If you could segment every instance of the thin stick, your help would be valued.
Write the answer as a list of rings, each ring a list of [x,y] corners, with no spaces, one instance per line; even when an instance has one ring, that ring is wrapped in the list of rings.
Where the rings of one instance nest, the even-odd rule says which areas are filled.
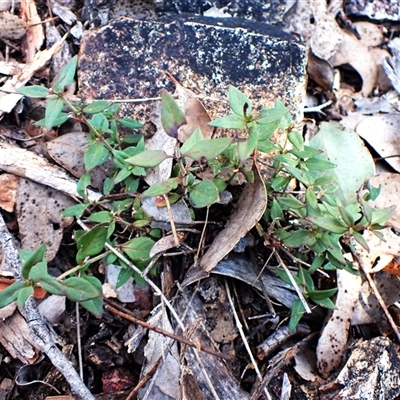
[[[247,352],[249,356],[255,371],[260,381],[264,380],[259,369],[256,361],[253,355],[248,342],[241,323],[233,303],[233,301],[227,279],[225,279],[225,287],[227,295],[228,300],[231,307],[236,324],[245,347]],[[271,398],[266,388],[265,387],[264,392],[268,399],[272,399]]]
[[[106,303],[105,308],[106,309],[126,320],[158,333],[175,340],[189,346],[212,355],[228,360],[232,360],[230,356],[219,352],[212,349],[208,347],[202,346],[187,339],[181,336],[175,334],[143,321],[126,312],[123,312],[112,306]]]
[[[394,321],[387,308],[383,299],[378,290],[365,265],[363,260],[356,251],[352,252],[352,253],[364,274],[373,292],[376,297],[392,328],[394,333],[396,336],[399,343],[400,343],[400,334],[399,329]]]
[[[278,253],[274,249],[274,252],[275,256],[282,267],[285,271],[291,283],[294,287],[299,298],[304,308],[307,313],[311,313],[311,310],[306,301],[303,295],[289,270]]]
[[[178,247],[180,246],[180,242],[178,237],[176,228],[175,223],[173,217],[172,211],[169,200],[168,195],[163,195],[163,196],[166,206],[170,222],[173,235],[175,243],[175,246]]]
[[[79,305],[78,301],[75,305],[77,323],[76,325],[77,343],[78,355],[79,373],[82,381],[84,377],[83,372],[83,368],[82,349],[81,340],[80,319]]]

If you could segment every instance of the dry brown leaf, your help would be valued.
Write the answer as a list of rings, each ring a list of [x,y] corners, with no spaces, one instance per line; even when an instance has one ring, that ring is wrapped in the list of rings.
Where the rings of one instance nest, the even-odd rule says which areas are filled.
[[[24,20],[18,16],[6,11],[0,13],[0,38],[12,40],[17,40],[22,38],[25,33],[27,28],[26,28]]]
[[[43,28],[41,24],[41,20],[38,14],[35,2],[34,0],[21,0],[21,14],[27,25],[29,25],[27,30],[25,39],[26,45],[26,60],[29,64],[33,59],[36,53],[41,47],[43,43],[44,39],[44,35]]]
[[[200,261],[200,265],[207,273],[215,268],[219,261],[223,259],[235,246],[239,241],[243,237],[252,229],[262,216],[267,206],[267,197],[264,183],[261,178],[258,170],[254,167],[254,183],[247,183],[244,188],[242,193],[238,201],[237,207],[230,218],[228,226],[218,233],[210,247]]]
[[[333,86],[334,76],[334,70],[331,64],[327,61],[318,57],[311,52],[313,51],[309,51],[309,56],[307,66],[307,71],[309,78],[310,78],[324,89],[324,90],[331,91]]]
[[[338,49],[329,59],[333,66],[340,66],[345,64],[349,64],[358,72],[362,79],[363,83],[361,92],[363,96],[367,97],[371,93],[374,88],[377,76],[378,68],[374,58],[368,48],[359,40],[353,36],[344,32],[342,34],[342,40]]]
[[[350,274],[346,271],[342,270],[337,270],[337,286],[338,290],[337,297],[335,304],[337,309],[333,310],[329,319],[323,329],[317,345],[317,361],[318,370],[322,377],[327,378],[333,371],[338,369],[342,363],[343,357],[347,349],[348,337],[348,333],[350,326],[350,322],[355,304],[356,304],[361,287],[362,281],[360,276]]]
[[[386,162],[392,166],[395,170],[400,172],[400,137],[398,133],[400,129],[400,114],[379,114],[372,116],[364,116],[364,119],[357,125],[356,132],[373,147],[378,154],[382,157],[397,156],[397,157],[386,158]]]
[[[388,222],[398,231],[400,231],[400,209],[399,205],[400,189],[400,175],[393,173],[383,173],[373,177],[369,179],[369,183],[374,187],[381,187],[381,192],[377,199],[370,203],[375,207],[380,209],[395,206],[396,208],[394,213],[391,217]]]
[[[89,134],[84,132],[71,132],[60,136],[46,143],[48,153],[53,160],[54,160],[74,176],[80,178],[86,171],[84,164],[83,156],[88,146],[88,142]],[[91,186],[101,190],[107,175],[106,169],[110,166],[110,162],[106,162],[106,163],[93,169],[90,171],[91,179]]]
[[[21,241],[21,245],[23,249],[36,250],[41,244],[47,244],[46,258],[50,261],[54,258],[59,248],[63,235],[63,229],[68,226],[73,222],[73,218],[66,218],[61,216],[61,212],[76,203],[66,195],[51,188],[36,183],[27,179],[21,179],[18,190],[16,206],[19,229],[19,233]]]
[[[12,174],[3,173],[0,177],[0,208],[4,209],[4,210],[9,212],[13,212],[15,204],[16,198],[17,189],[19,181],[18,177]]]
[[[207,124],[212,120],[203,105],[201,101],[197,98],[188,98],[186,102],[185,112],[185,116],[187,123],[179,128],[178,133],[178,137],[179,141],[183,143],[189,138],[196,128],[200,128],[201,132],[202,132],[205,139],[209,139],[212,137],[213,129],[214,128]]]

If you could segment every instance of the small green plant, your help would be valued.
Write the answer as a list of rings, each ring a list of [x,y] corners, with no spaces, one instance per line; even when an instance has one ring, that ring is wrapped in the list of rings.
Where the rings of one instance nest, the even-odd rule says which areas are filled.
[[[145,148],[145,141],[140,132],[142,125],[129,118],[117,118],[118,105],[100,99],[84,106],[81,102],[72,105],[63,95],[64,89],[74,78],[77,62],[76,57],[67,65],[52,90],[35,85],[19,90],[25,96],[47,98],[48,102],[44,119],[37,123],[49,129],[62,124],[69,118],[74,118],[88,127],[90,135],[88,148],[83,157],[87,172],[78,181],[78,190],[84,201],[64,211],[64,216],[84,217],[90,226],[90,231],[77,230],[74,235],[78,249],[76,257],[77,266],[68,273],[69,279],[49,277],[43,258],[43,249],[37,251],[25,262],[23,276],[26,282],[18,282],[6,289],[10,297],[22,305],[36,284],[53,293],[63,294],[72,300],[78,301],[90,311],[99,314],[101,285],[97,279],[87,274],[88,266],[103,258],[108,262],[123,266],[116,286],[122,285],[132,276],[140,284],[144,278],[130,268],[114,254],[104,248],[107,244],[121,251],[142,271],[150,263],[150,251],[161,232],[150,227],[151,220],[141,208],[143,198],[160,196],[171,205],[181,199],[191,206],[192,215],[196,215],[197,210],[219,203],[222,191],[254,180],[255,153],[269,153],[273,174],[265,183],[270,203],[258,230],[267,244],[273,242],[290,249],[295,257],[310,265],[308,269],[301,267],[290,278],[284,270],[278,270],[279,275],[285,282],[298,285],[304,297],[323,307],[335,308],[331,298],[336,292],[336,288],[316,289],[311,275],[318,269],[330,270],[345,269],[354,273],[350,262],[343,257],[343,242],[349,234],[364,247],[369,248],[361,233],[364,229],[376,232],[384,226],[392,210],[375,210],[367,202],[380,193],[372,188],[358,203],[345,205],[334,195],[338,184],[329,172],[335,168],[334,164],[321,158],[321,151],[306,145],[301,134],[295,131],[289,111],[280,101],[276,101],[275,107],[255,112],[248,97],[233,86],[229,91],[230,115],[211,121],[211,126],[237,132],[226,137],[206,139],[199,128],[182,144],[178,139],[179,128],[186,123],[185,115],[170,94],[164,91],[161,97],[161,120],[164,131],[177,142],[172,156],[161,149],[150,150]],[[110,176],[104,181],[102,201],[90,203],[84,194],[91,182],[90,171],[109,160],[113,161]],[[166,160],[172,160],[171,174],[165,181],[147,185],[144,179],[149,169],[156,167]],[[300,300],[294,303],[289,325],[293,330],[306,310]],[[131,129],[131,133],[120,136],[119,126]],[[273,140],[276,131],[285,139],[279,143]],[[86,292],[82,282],[88,282],[94,287]],[[82,287],[81,297],[71,294]],[[5,305],[4,295],[0,295],[0,307]],[[155,273],[158,266],[154,265],[150,272]]]

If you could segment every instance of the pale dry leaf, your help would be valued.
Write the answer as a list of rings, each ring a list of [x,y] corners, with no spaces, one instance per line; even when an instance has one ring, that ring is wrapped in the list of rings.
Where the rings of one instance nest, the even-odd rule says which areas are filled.
[[[366,97],[371,93],[375,85],[378,71],[378,67],[374,58],[368,48],[362,42],[352,35],[342,32],[342,40],[338,49],[329,59],[333,66],[340,66],[346,64],[350,64],[359,74],[363,81],[361,93]]]
[[[61,47],[68,34],[66,34],[63,38],[49,49],[37,52],[31,63],[27,64],[21,72],[17,75],[5,82],[0,93],[0,120],[4,114],[11,112],[19,100],[21,100],[23,96],[15,91],[26,84],[37,70],[43,67]]]
[[[338,25],[333,14],[327,12],[322,10],[314,10],[315,23],[310,42],[310,46],[314,54],[318,57],[322,59],[328,60],[337,53],[341,46],[343,39],[343,32]]]
[[[17,0],[1,0],[0,3],[0,12],[7,11],[8,11],[12,8],[10,7],[15,7],[19,5],[20,2]]]
[[[396,171],[400,172],[400,137],[398,133],[400,129],[400,114],[378,114],[373,116],[365,116],[363,120],[357,125],[356,132],[365,140],[369,143],[380,156],[385,158],[386,162],[392,166]]]
[[[25,65],[14,61],[0,61],[0,74],[4,75],[8,75],[12,76],[20,73],[22,69]]]
[[[30,151],[25,150],[19,147],[0,141],[0,169],[18,176],[27,178],[31,180],[54,188],[71,196],[80,198],[77,188],[77,182],[68,174],[60,168],[52,164]],[[90,201],[98,201],[102,194],[88,188],[87,196]]]
[[[375,48],[371,48],[370,51],[371,55],[375,61],[377,65],[378,69],[376,80],[376,85],[378,88],[380,93],[385,93],[394,88],[384,68],[384,64],[388,61],[386,61],[390,56],[388,50],[377,47]],[[399,108],[396,109],[399,110]]]
[[[267,197],[264,183],[260,176],[258,170],[254,167],[254,183],[246,183],[237,204],[236,208],[230,217],[228,225],[216,236],[211,245],[200,261],[200,265],[207,273],[215,268],[219,261],[223,258],[232,250],[242,237],[243,237],[252,229],[262,216],[267,206]]]
[[[337,309],[332,311],[328,321],[324,327],[318,341],[317,350],[317,364],[319,373],[325,378],[329,377],[331,373],[339,368],[342,362],[345,353],[347,349],[348,337],[348,333],[350,326],[350,322],[358,297],[361,287],[362,281],[360,276],[351,274],[343,270],[337,270],[337,285],[338,291],[335,303]]]
[[[160,358],[163,358],[163,362],[159,365],[159,370],[155,376],[154,384],[151,390],[148,398],[155,399],[160,398],[180,399],[180,386],[179,382],[180,374],[180,368],[179,355],[177,343],[151,330],[148,335],[148,340],[144,350],[145,361],[142,368],[141,375],[143,378],[153,368]],[[162,311],[159,311],[147,321],[148,323],[170,332],[174,332],[166,313]],[[143,399],[150,382],[148,382],[144,388],[139,391],[138,399]]]
[[[0,208],[1,208],[8,212],[13,212],[15,206],[16,196],[19,180],[19,179],[16,175],[4,173],[0,175]]]
[[[168,155],[173,156],[177,141],[176,139],[169,136],[164,130],[161,121],[161,102],[156,102],[150,116],[150,121],[157,127],[156,133],[145,141],[145,147],[149,150],[157,150],[161,149]],[[156,167],[148,169],[145,179],[146,183],[150,186],[158,182],[164,182],[171,177],[172,164],[173,158],[167,158]]]
[[[19,185],[17,197],[16,207],[21,243],[21,248],[29,250],[35,250],[44,243],[47,246],[46,257],[48,261],[52,260],[55,256],[61,243],[64,228],[68,226],[73,222],[72,218],[61,217],[61,212],[65,209],[75,204],[75,202],[63,193],[50,188],[22,178]]]
[[[174,235],[171,234],[163,237],[156,242],[150,251],[149,255],[150,257],[151,258],[157,254],[169,250],[169,249],[177,247],[176,244]],[[186,235],[182,232],[177,232],[177,237],[179,241],[179,244],[182,244]]]
[[[35,54],[41,47],[44,41],[44,36],[43,27],[41,24],[41,20],[38,14],[35,2],[34,0],[21,0],[21,14],[27,25],[29,26],[27,30],[25,39],[26,47],[25,51],[26,55],[26,60],[29,64],[33,59]]]
[[[368,229],[363,232],[363,236],[370,248],[369,252],[362,247],[357,243],[355,246],[357,253],[361,258],[365,267],[365,270],[371,273],[375,273],[385,268],[395,256],[400,256],[400,237],[393,232],[391,228],[386,228],[379,231],[383,237],[383,241]],[[375,263],[379,256],[379,262],[375,265]]]
[[[361,41],[365,46],[370,47],[376,47],[381,45],[384,41],[384,37],[383,32],[381,26],[365,21],[357,21],[352,24],[356,28],[358,33],[361,37]]]
[[[24,20],[18,16],[6,11],[0,13],[0,38],[12,40],[16,40],[21,39],[26,32],[27,28]]]
[[[400,38],[396,37],[389,42],[388,46],[390,50],[393,55],[391,58],[387,58],[383,63],[383,67],[385,71],[395,90],[400,94]]]
[[[67,8],[67,6],[62,5],[60,0],[60,2],[59,2],[55,0],[50,0],[51,7],[54,14],[60,17],[67,25],[71,25],[76,21],[76,17],[74,13]]]
[[[159,227],[162,229],[170,229],[170,218],[166,207],[158,207],[156,204],[156,197],[146,197],[142,199],[142,208],[147,215],[152,218],[151,226],[154,228]],[[193,225],[193,221],[191,217],[190,211],[186,203],[181,199],[175,203],[171,205],[171,210],[173,218],[175,224],[179,226],[180,225]]]
[[[395,212],[391,217],[388,222],[398,231],[400,231],[400,209],[398,200],[400,196],[400,175],[393,173],[383,173],[375,176],[369,179],[369,183],[370,183],[372,187],[381,187],[381,191],[380,194],[376,200],[370,202],[373,206],[380,209],[390,207],[395,207]]]

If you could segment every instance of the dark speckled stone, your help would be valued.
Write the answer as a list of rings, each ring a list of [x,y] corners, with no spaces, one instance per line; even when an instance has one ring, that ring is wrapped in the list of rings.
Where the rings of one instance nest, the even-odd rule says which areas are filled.
[[[226,99],[228,89],[231,84],[240,88],[257,104],[264,106],[271,106],[277,97],[289,106],[296,118],[302,117],[302,105],[305,92],[305,76],[306,54],[305,47],[294,37],[266,24],[248,20],[232,18],[217,19],[198,16],[171,15],[164,17],[160,20],[144,21],[126,18],[114,20],[109,25],[90,33],[84,38],[81,48],[79,72],[81,96],[88,99],[101,98],[109,99],[146,98],[158,96],[162,87],[172,92],[176,89],[163,71],[168,71],[184,86],[196,93],[220,99]],[[124,113],[144,121],[148,119],[151,103],[143,103],[133,106],[125,106]],[[227,113],[227,102],[204,102],[212,117]]]

